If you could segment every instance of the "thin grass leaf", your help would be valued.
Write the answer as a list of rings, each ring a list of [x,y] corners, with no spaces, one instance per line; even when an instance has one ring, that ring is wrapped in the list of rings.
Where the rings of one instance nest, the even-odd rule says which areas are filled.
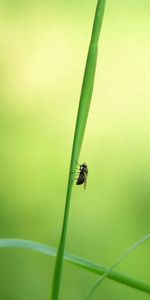
[[[65,261],[70,263],[76,266],[96,274],[102,275],[107,273],[107,278],[125,285],[129,287],[131,287],[144,292],[150,294],[150,284],[137,280],[125,274],[123,274],[119,272],[114,271],[110,271],[110,268],[107,267],[96,263],[78,256],[69,253],[65,253],[64,256]],[[21,248],[30,250],[38,252],[48,256],[55,257],[56,255],[56,248],[50,247],[44,244],[29,240],[13,239],[0,239],[0,248]]]
[[[71,197],[73,181],[74,177],[73,173],[75,172],[76,168],[76,161],[78,161],[84,135],[85,128],[87,120],[91,99],[93,90],[95,73],[96,67],[98,48],[98,43],[102,22],[104,13],[105,5],[106,0],[98,0],[96,10],[94,22],[90,44],[87,59],[84,75],[82,86],[80,99],[77,117],[72,151],[68,183],[64,216],[61,235],[57,254],[54,272],[53,279],[51,298],[53,300],[59,300],[60,286],[64,254],[66,237],[67,230],[68,224],[69,212]]]
[[[98,287],[113,269],[127,256],[142,244],[149,239],[150,239],[150,234],[149,234],[145,236],[139,241],[132,246],[120,256],[112,266],[104,273],[102,277],[95,282],[94,283],[90,288],[86,295],[85,300],[87,300],[91,299],[94,293]]]

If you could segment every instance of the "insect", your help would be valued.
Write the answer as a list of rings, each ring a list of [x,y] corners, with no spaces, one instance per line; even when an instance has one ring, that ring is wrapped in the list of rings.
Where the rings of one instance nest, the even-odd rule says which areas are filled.
[[[86,185],[88,173],[88,168],[86,164],[84,162],[83,164],[79,165],[81,164],[77,164],[80,166],[79,171],[79,175],[76,182],[76,185],[79,185],[84,184],[84,190],[86,187]]]

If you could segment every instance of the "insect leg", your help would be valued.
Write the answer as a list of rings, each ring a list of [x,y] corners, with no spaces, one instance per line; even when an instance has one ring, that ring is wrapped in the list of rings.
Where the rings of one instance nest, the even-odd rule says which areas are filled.
[[[76,178],[71,181],[73,182],[79,178]]]
[[[78,160],[75,160],[76,164],[80,166],[82,166],[76,161]]]

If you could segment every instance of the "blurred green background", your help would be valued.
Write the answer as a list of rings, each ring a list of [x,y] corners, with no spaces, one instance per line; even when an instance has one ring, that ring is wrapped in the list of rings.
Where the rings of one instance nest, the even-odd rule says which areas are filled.
[[[95,9],[96,1],[70,1],[0,0],[0,137],[1,141],[0,158],[0,237],[11,237],[36,240],[57,247],[61,230],[71,149],[82,80]],[[73,253],[109,266],[129,247],[149,232],[150,218],[150,87],[149,79],[150,61],[149,57],[150,49],[150,1],[108,0],[101,35],[95,85],[90,112],[80,159],[80,163],[85,161],[89,167],[88,185],[85,192],[82,187],[74,186],[67,239],[66,250]],[[0,300],[49,300],[54,264],[54,259],[24,250],[0,249]],[[66,263],[64,268],[61,300],[81,300],[87,288],[98,277]],[[120,264],[117,270],[128,274],[140,280],[150,282],[149,242],[146,242]],[[93,299],[127,300],[147,300],[149,295],[107,280],[96,292]]]

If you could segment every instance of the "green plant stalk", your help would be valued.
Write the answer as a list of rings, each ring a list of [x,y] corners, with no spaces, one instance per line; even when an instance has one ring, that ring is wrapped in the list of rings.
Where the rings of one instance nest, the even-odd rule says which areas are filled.
[[[145,235],[140,241],[139,241],[133,245],[119,257],[111,267],[105,272],[101,278],[97,278],[99,279],[92,285],[87,293],[86,298],[85,296],[85,300],[87,300],[91,299],[94,293],[98,287],[108,275],[122,260],[137,248],[140,246],[146,241],[150,239],[150,234]]]
[[[104,274],[108,278],[112,280],[133,288],[146,293],[150,294],[150,284],[140,281],[128,275],[115,271],[110,271],[110,268],[96,263],[81,257],[68,253],[64,252],[64,257],[65,261],[70,263],[78,267],[82,268],[95,274],[103,275]],[[17,248],[26,249],[38,252],[42,254],[54,257],[56,256],[57,249],[52,247],[50,247],[44,244],[29,240],[13,239],[7,239],[3,238],[5,239],[0,239],[0,248]]]
[[[73,174],[76,169],[76,161],[78,161],[84,135],[85,128],[87,120],[91,99],[93,90],[95,73],[96,67],[98,48],[98,43],[102,22],[104,13],[105,5],[106,0],[98,0],[96,10],[91,39],[87,59],[84,75],[82,86],[77,118],[73,144],[72,151],[70,167],[66,200],[64,215],[61,235],[57,254],[54,272],[53,278],[51,298],[53,300],[58,300],[59,298],[62,270],[64,254],[65,245],[68,222],[70,203],[74,176]]]

